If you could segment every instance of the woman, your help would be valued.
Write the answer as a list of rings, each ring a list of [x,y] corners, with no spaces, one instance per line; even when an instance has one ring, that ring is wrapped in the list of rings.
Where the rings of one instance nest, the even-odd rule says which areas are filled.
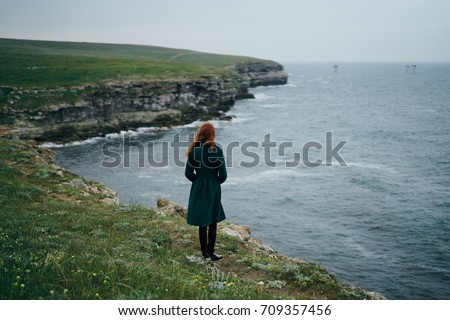
[[[223,257],[215,254],[215,246],[217,231],[217,223],[225,219],[225,214],[221,202],[221,184],[227,179],[227,173],[222,149],[215,144],[215,130],[213,125],[209,123],[204,123],[199,129],[195,137],[193,142],[189,147],[186,153],[188,159],[185,170],[185,175],[192,183],[189,200],[187,218],[187,224],[199,226],[199,237],[202,254],[205,259],[209,258],[213,261],[221,260]]]

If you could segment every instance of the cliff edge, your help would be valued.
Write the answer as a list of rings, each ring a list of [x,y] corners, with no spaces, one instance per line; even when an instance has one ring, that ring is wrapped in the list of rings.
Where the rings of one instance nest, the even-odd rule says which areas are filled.
[[[198,248],[198,229],[186,224],[185,215],[187,209],[164,199],[159,199],[156,208],[147,208],[136,204],[124,205],[118,204],[116,193],[102,185],[82,178],[55,165],[53,150],[38,147],[35,141],[0,139],[0,240],[0,299],[286,299],[381,299],[381,295],[366,292],[362,289],[341,283],[335,276],[322,267],[302,260],[285,257],[251,236],[249,228],[225,222],[221,223],[217,241],[217,251],[225,256],[224,260],[214,264],[203,259]]]

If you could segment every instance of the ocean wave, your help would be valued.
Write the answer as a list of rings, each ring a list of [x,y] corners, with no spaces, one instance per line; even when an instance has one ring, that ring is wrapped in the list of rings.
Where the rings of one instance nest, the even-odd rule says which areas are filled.
[[[382,253],[377,253],[373,251],[368,249],[359,242],[361,241],[356,241],[353,236],[345,240],[346,246],[348,248],[350,248],[358,252],[362,260],[381,260],[385,262],[386,264],[393,265],[397,263],[398,261],[394,258]]]
[[[50,142],[46,142],[41,144],[40,143],[39,147],[50,148],[60,148],[66,146],[62,144],[58,144]]]
[[[255,95],[254,93],[255,99],[256,100],[266,100],[274,98],[275,97],[264,93],[256,93]]]
[[[250,122],[254,120],[254,117],[235,117],[231,119],[231,123],[241,123]]]
[[[174,181],[174,185],[187,185],[192,183],[190,181],[186,179],[180,180],[175,179]]]
[[[411,272],[419,274],[427,272],[434,272],[444,274],[448,274],[448,270],[425,263],[419,263],[409,262],[403,261],[397,257],[396,257],[381,253],[377,253],[356,242],[353,238],[348,238],[346,242],[347,247],[351,248],[358,252],[362,260],[378,260],[382,261],[385,265],[396,266],[400,266],[407,269]]]
[[[198,129],[202,124],[206,122],[210,123],[216,128],[221,128],[226,125],[232,124],[249,122],[254,120],[254,117],[238,117],[231,113],[226,113],[226,115],[233,117],[229,120],[209,120],[205,121],[201,120],[197,120],[188,124],[178,126],[174,127],[175,129],[184,128],[193,128]]]
[[[151,132],[153,132],[161,129],[157,127],[140,127],[135,130],[121,130],[120,132],[116,133],[112,133],[105,135],[105,138],[110,139],[118,138],[127,135],[132,137],[137,136]]]
[[[100,141],[111,139],[114,139],[122,137],[126,135],[132,136],[132,137],[150,133],[150,132],[160,130],[160,128],[156,127],[140,127],[135,130],[125,130],[127,131],[121,130],[120,132],[107,134],[104,136],[100,136],[89,138],[84,140],[61,144],[49,142],[45,142],[39,145],[40,147],[55,148],[60,148],[65,147],[85,145],[94,144]]]
[[[307,80],[311,83],[316,84],[321,84],[325,85],[329,83],[332,78],[332,76],[326,76],[328,77],[322,76],[318,76],[318,77],[311,79]]]
[[[175,128],[196,128],[200,127],[203,122],[204,121],[198,120],[197,120],[193,122],[188,124],[176,126]]]
[[[390,172],[392,173],[396,173],[396,171],[395,170],[384,165],[378,164],[365,163],[361,163],[347,162],[348,167],[356,167],[368,169],[372,169]]]
[[[226,120],[210,120],[206,121],[200,120],[196,120],[188,124],[177,126],[173,127],[176,128],[199,128],[203,123],[208,122],[212,124],[215,128],[217,128],[221,127],[224,123],[228,123],[230,121]]]
[[[281,169],[270,169],[267,170],[251,174],[247,176],[237,176],[228,178],[226,183],[231,185],[235,185],[243,183],[265,183],[268,181],[279,180],[287,177],[290,178],[297,178],[311,175],[305,172],[301,172],[297,170]]]
[[[50,142],[46,142],[39,145],[40,147],[55,148],[59,148],[73,146],[77,146],[90,144],[94,144],[104,139],[104,137],[92,137],[94,138],[89,138],[85,140],[72,142],[68,143],[59,144]]]
[[[160,178],[155,178],[151,175],[140,175],[139,178],[142,179],[149,179],[153,182],[166,182],[166,179]]]
[[[281,104],[273,103],[263,103],[265,104],[261,104],[257,107],[260,108],[265,108],[267,109],[274,108],[282,106]]]

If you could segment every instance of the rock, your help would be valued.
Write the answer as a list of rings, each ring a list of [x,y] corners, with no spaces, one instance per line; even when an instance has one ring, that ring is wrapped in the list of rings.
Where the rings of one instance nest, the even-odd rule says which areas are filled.
[[[247,227],[239,225],[233,224],[228,224],[223,226],[219,228],[219,230],[224,233],[237,238],[241,240],[241,241],[248,240],[250,237],[250,229]]]
[[[157,208],[159,208],[167,206],[167,205],[171,203],[170,202],[169,200],[165,198],[160,197],[158,198],[157,199]]]
[[[118,195],[116,191],[105,186],[101,186],[89,185],[80,179],[76,178],[76,179],[71,180],[68,184],[73,187],[81,190],[84,196],[88,196],[92,195],[100,198],[102,202],[113,205],[118,205],[119,203]]]
[[[120,204],[118,195],[117,191],[114,190],[105,186],[102,186],[100,190],[99,188],[99,192],[100,192],[102,197],[102,201],[109,204],[118,205]]]
[[[366,290],[366,294],[373,298],[375,300],[387,300],[386,297],[385,297],[381,294],[377,292],[367,292]]]
[[[245,83],[247,83],[249,87],[265,86],[272,85],[283,85],[287,83],[288,75],[283,69],[283,66],[273,61],[250,61],[237,64],[236,66],[232,67],[235,71],[243,77]]]
[[[118,199],[116,198],[105,198],[101,200],[103,202],[110,205],[118,205],[119,203]]]
[[[88,187],[89,189],[89,193],[96,195],[100,194],[100,189],[99,191],[98,187],[94,186],[90,186]]]
[[[172,203],[168,200],[164,198],[158,198],[157,201],[157,207],[156,212],[162,215],[173,216],[177,216],[175,215],[181,216],[185,218],[187,217],[187,210],[188,209],[183,206],[178,204]]]
[[[252,237],[250,237],[247,242],[254,250],[259,251],[264,251],[270,253],[276,253],[276,251],[272,249],[269,245],[265,244],[260,240]]]
[[[74,179],[70,181],[69,184],[70,185],[73,187],[84,191],[87,192],[89,191],[89,186],[84,182],[80,179]]]

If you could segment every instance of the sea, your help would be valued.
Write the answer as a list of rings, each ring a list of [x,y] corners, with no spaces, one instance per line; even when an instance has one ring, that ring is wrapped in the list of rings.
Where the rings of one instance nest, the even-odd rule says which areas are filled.
[[[216,128],[216,137],[226,155],[228,179],[222,186],[222,201],[228,222],[249,226],[253,235],[280,253],[320,264],[346,283],[380,293],[389,299],[450,299],[450,64],[417,63],[415,69],[405,67],[406,63],[341,63],[336,71],[330,63],[291,63],[283,63],[289,77],[287,85],[252,88],[255,99],[239,100],[227,114],[232,120],[211,120]],[[191,183],[184,176],[184,169],[186,145],[202,122],[196,121],[187,125],[171,128],[139,128],[64,145],[43,144],[55,148],[59,165],[86,178],[99,181],[118,191],[121,203],[156,207],[156,198],[163,197],[187,206]]]

